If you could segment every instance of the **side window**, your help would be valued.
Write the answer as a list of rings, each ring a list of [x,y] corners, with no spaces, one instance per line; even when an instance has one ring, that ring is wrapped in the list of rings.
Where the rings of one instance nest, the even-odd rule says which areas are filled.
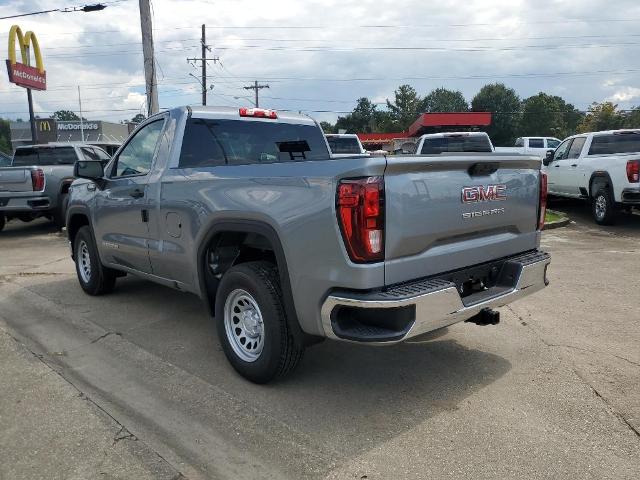
[[[142,175],[146,174],[150,171],[159,137],[163,127],[164,120],[157,120],[143,127],[127,144],[120,153],[116,161],[112,176],[116,177],[138,175]]]
[[[569,159],[575,159],[579,158],[581,152],[587,137],[579,137],[575,138],[569,150],[567,157]]]
[[[515,147],[522,147],[524,146],[524,142],[523,138],[517,138],[515,142]]]
[[[554,154],[554,161],[565,159],[567,156],[569,148],[573,140],[574,139],[568,139],[561,143],[559,147],[557,149]]]
[[[560,143],[560,141],[553,139],[547,139],[547,148],[552,149],[553,149],[557,148]]]
[[[544,148],[544,140],[541,138],[532,138],[530,139],[529,140],[529,147],[532,148]]]

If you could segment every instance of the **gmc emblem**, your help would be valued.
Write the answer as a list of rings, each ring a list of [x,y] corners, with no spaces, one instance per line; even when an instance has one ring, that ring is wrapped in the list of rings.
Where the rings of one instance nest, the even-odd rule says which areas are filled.
[[[506,185],[503,184],[499,185],[495,185],[464,187],[462,189],[462,203],[473,203],[491,201],[503,201],[507,199],[506,189],[507,189]]]

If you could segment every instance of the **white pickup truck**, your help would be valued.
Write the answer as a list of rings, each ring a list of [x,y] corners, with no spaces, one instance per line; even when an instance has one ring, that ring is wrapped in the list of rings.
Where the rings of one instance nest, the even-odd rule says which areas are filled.
[[[514,147],[497,147],[494,149],[498,152],[507,153],[517,153],[537,156],[541,158],[545,157],[548,150],[553,150],[557,148],[562,141],[554,137],[518,137],[515,142]]]
[[[622,207],[628,209],[640,207],[640,129],[628,129],[579,134],[571,137],[563,141],[555,151],[549,153],[543,162],[546,167],[548,178],[548,193],[555,196],[586,199],[591,202],[594,220],[600,225],[608,225],[614,223],[616,210]]]

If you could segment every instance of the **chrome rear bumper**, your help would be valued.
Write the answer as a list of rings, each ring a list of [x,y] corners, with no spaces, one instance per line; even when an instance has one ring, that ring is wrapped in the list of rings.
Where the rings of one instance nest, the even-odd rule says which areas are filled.
[[[469,319],[480,313],[483,309],[500,307],[540,290],[548,284],[546,274],[550,259],[549,254],[539,251],[535,251],[505,259],[502,264],[508,269],[507,276],[508,282],[481,292],[462,298],[456,284],[450,281],[437,278],[421,280],[392,287],[385,291],[375,292],[334,292],[327,297],[322,306],[321,313],[323,328],[326,336],[333,339],[382,344],[395,343]],[[349,311],[365,317],[369,313],[381,314],[381,309],[404,309],[413,316],[402,329],[382,329],[369,325],[356,325],[354,334],[347,333],[338,326],[336,319],[338,312],[346,306]]]

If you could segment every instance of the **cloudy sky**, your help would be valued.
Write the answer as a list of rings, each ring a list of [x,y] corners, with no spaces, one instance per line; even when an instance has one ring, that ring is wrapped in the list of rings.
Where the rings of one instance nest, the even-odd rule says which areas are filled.
[[[438,86],[461,90],[469,101],[483,84],[500,80],[515,89],[522,98],[544,91],[561,96],[583,110],[593,101],[613,100],[623,109],[640,104],[640,3],[636,0],[441,0],[437,1],[339,0],[152,0],[154,35],[161,108],[200,103],[200,84],[188,74],[201,75],[186,59],[200,56],[200,30],[203,23],[207,25],[207,42],[220,61],[209,63],[210,105],[250,105],[252,92],[242,88],[255,80],[271,85],[261,92],[261,106],[305,111],[319,120],[333,121],[340,113],[352,110],[358,97],[366,96],[382,104],[402,82],[412,84],[422,96]],[[34,93],[36,113],[44,117],[59,109],[78,110],[78,84],[81,90],[85,118],[119,121],[144,111],[145,97],[138,0],[105,0],[106,10],[93,13],[52,13],[0,21],[0,47],[6,48],[9,28],[15,23],[35,32],[40,42],[48,77],[48,91]],[[28,118],[25,90],[8,83],[6,72],[0,75],[0,118]],[[60,0],[0,0],[0,17],[82,4]]]

